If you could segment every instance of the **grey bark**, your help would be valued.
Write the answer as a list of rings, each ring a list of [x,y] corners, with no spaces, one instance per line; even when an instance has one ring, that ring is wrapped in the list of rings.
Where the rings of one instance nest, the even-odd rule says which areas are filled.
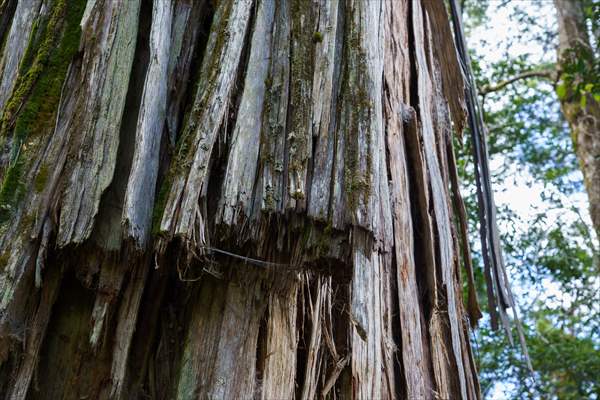
[[[461,205],[452,155],[452,134],[461,131],[464,121],[464,83],[444,6],[415,0],[339,1],[272,0],[174,1],[40,0],[39,11],[57,17],[40,19],[41,26],[54,29],[47,59],[66,54],[69,68],[52,70],[47,63],[20,63],[20,68],[0,68],[2,82],[18,82],[5,99],[20,106],[4,108],[2,159],[0,208],[0,399],[190,398],[476,399],[480,397],[460,279],[461,228],[454,204]],[[19,35],[22,49],[34,22],[22,20],[21,1],[16,8],[0,7],[1,21],[10,21],[10,28],[2,29],[1,61],[19,58],[19,50],[8,45],[15,27],[30,26]],[[62,86],[55,105],[44,115],[33,104],[45,81],[40,78],[21,84],[34,65],[37,76],[57,79]],[[40,132],[18,128],[43,119],[51,119]],[[76,47],[68,47],[71,22],[79,27]],[[47,54],[38,40],[33,40],[30,51]],[[479,310],[473,295],[468,308]]]

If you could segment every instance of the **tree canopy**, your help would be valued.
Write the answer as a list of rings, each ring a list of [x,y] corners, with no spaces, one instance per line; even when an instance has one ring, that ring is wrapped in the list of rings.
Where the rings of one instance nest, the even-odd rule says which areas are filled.
[[[491,330],[488,319],[484,319],[474,339],[484,395],[488,398],[540,398],[563,399],[596,398],[600,396],[600,312],[599,245],[588,212],[588,200],[576,152],[576,141],[561,109],[561,102],[570,92],[582,108],[600,100],[600,84],[598,42],[600,3],[584,1],[585,22],[593,47],[576,47],[569,51],[565,62],[557,62],[558,31],[557,12],[554,3],[543,1],[519,2],[464,1],[466,27],[476,79],[488,129],[493,184],[498,191],[498,216],[507,263],[522,316],[533,373],[528,370],[518,348],[509,345],[505,336]],[[473,170],[465,157],[459,157],[468,211],[471,218],[470,232],[476,232],[475,195],[470,192]],[[480,291],[483,291],[483,277],[477,273]],[[462,151],[468,155],[470,143],[465,141]]]

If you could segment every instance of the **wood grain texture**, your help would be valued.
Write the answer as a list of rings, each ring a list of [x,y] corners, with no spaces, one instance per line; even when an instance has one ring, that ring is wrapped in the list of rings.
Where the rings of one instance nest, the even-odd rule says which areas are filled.
[[[29,1],[0,4],[0,37],[26,43],[34,24],[17,21],[27,3],[48,18],[39,20],[52,29],[50,56],[65,49],[65,60],[56,74],[58,92],[42,115],[34,112],[31,120],[41,127],[38,135],[21,129],[39,83],[26,83],[21,70],[0,69],[1,82],[17,79],[6,100],[24,106],[3,106],[3,133],[8,139],[0,154],[0,398],[194,399],[211,398],[478,399],[480,395],[460,283],[460,240],[465,238],[451,134],[459,125],[464,84],[445,12],[439,5],[412,0],[308,0],[138,1],[80,0],[42,1],[57,6],[43,10]],[[13,22],[30,30],[9,39]],[[1,60],[25,57],[4,47]],[[17,181],[15,195],[9,195],[10,178]],[[505,275],[493,278],[498,288]]]
[[[66,90],[63,96],[64,102],[72,102],[78,105],[67,113],[59,113],[58,119],[65,122],[57,127],[57,131],[63,130],[71,138],[68,152],[71,153],[64,166],[65,172],[64,190],[59,200],[60,214],[57,243],[60,247],[72,243],[82,243],[91,233],[102,195],[112,181],[119,143],[119,130],[124,107],[134,54],[137,34],[139,7],[139,0],[119,3],[105,1],[93,8],[87,21],[82,27],[84,34],[80,46],[84,55],[79,68],[71,68],[72,77],[80,84]],[[62,136],[63,132],[57,132],[57,136]]]
[[[147,70],[137,123],[136,132],[135,149],[124,202],[122,221],[125,233],[125,238],[133,240],[136,246],[143,250],[147,245],[150,239],[151,221],[159,166],[160,146],[165,124],[166,112],[169,54],[169,50],[171,43],[171,29],[173,17],[173,9],[172,2],[167,0],[158,0],[153,2],[152,20],[149,45],[150,59]]]
[[[408,16],[409,1],[404,1],[401,6],[396,6],[390,2],[386,2],[386,51],[384,80],[386,89],[384,94],[386,138],[389,156],[394,232],[394,244],[397,274],[395,278],[397,286],[398,305],[400,314],[401,343],[402,364],[411,367],[404,370],[406,394],[408,398],[433,398],[433,389],[428,370],[427,349],[421,334],[423,327],[421,326],[422,312],[420,304],[411,300],[419,297],[414,252],[413,221],[411,217],[411,203],[409,175],[407,167],[404,120],[403,113],[410,99],[408,90],[402,85],[410,80],[409,57],[407,45],[408,33],[407,26],[402,23]]]
[[[217,222],[229,225],[235,225],[243,219],[252,216],[254,193],[254,187],[256,183],[263,109],[265,100],[266,83],[269,65],[265,61],[270,57],[272,31],[275,8],[275,4],[268,1],[260,1],[257,10],[256,19],[251,41],[250,53],[244,88],[238,111],[238,117],[232,134],[229,156],[223,184],[223,190],[219,206],[220,210]]]
[[[252,0],[242,1],[225,1],[220,3],[213,23],[216,27],[211,32],[201,69],[198,87],[191,114],[183,131],[182,138],[186,145],[179,148],[178,159],[173,167],[175,176],[168,198],[160,227],[161,231],[180,236],[195,243],[202,245],[206,243],[205,221],[198,204],[200,197],[206,195],[210,157],[217,135],[229,106],[229,101],[235,78],[247,29]]]

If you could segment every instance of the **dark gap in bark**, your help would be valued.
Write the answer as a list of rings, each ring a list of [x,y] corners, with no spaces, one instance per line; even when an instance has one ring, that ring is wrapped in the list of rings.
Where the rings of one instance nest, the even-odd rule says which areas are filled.
[[[393,372],[396,391],[395,395],[401,398],[407,398],[407,390],[405,384],[406,380],[402,358],[402,337],[400,315],[400,309],[398,301],[398,264],[395,251],[391,251],[390,272],[390,292],[391,306],[390,304],[392,338],[394,339],[393,357]],[[386,168],[387,182],[391,182],[391,174],[390,155],[388,143],[385,139]],[[386,104],[386,92],[390,91],[384,79],[384,86],[382,94],[382,104]],[[384,138],[387,138],[388,133],[384,125]],[[395,231],[395,225],[392,223],[392,230]],[[393,208],[393,201],[390,202]],[[396,237],[396,232],[392,237]],[[394,242],[394,247],[398,244]],[[407,142],[404,139],[403,143]]]
[[[391,315],[392,313],[391,324],[392,338],[394,338],[393,359],[394,365],[394,372],[393,372],[396,391],[395,395],[399,398],[407,398],[407,393],[405,373],[405,367],[402,360],[402,336],[401,329],[400,312],[398,300],[397,268],[397,264],[395,258],[394,253],[391,268],[391,283],[390,287],[391,295]],[[408,366],[406,367],[410,368],[413,366]]]
[[[151,352],[155,357],[149,361],[146,382],[146,390],[154,390],[157,399],[168,398],[175,398],[179,379],[181,375],[182,359],[185,342],[187,338],[195,303],[199,299],[200,289],[202,281],[192,282],[182,282],[179,278],[175,265],[169,266],[167,262],[161,264],[167,266],[167,276],[161,279],[168,279],[159,311],[159,317],[157,322],[158,330],[155,344],[156,348]],[[171,251],[165,254],[165,260],[176,260],[176,246]],[[151,374],[155,377],[154,382],[150,382]]]
[[[221,196],[221,191],[225,186],[223,184],[227,168],[229,148],[229,143],[236,125],[238,112],[244,90],[245,81],[251,48],[251,41],[256,21],[256,4],[253,4],[249,14],[250,20],[246,31],[235,80],[230,97],[228,107],[221,122],[220,133],[210,156],[209,167],[208,182],[206,192],[205,203],[200,206],[205,208],[206,219],[210,232],[217,232],[214,238],[209,237],[208,240],[216,239],[215,242],[219,242],[219,230],[216,224],[216,217],[219,207],[219,200]],[[222,232],[224,240],[230,232]]]
[[[4,4],[0,4],[0,53],[4,50],[6,40],[5,35],[8,31],[11,25],[18,1],[16,0],[7,0]]]
[[[336,171],[339,167],[338,163],[339,159],[338,154],[340,154],[343,160],[342,164],[348,163],[346,156],[346,152],[344,148],[340,149],[338,146],[338,139],[342,138],[342,146],[348,146],[347,134],[336,127],[344,126],[342,119],[343,109],[346,99],[348,90],[349,48],[350,35],[348,31],[352,28],[353,22],[351,16],[351,6],[346,4],[346,2],[340,2],[338,9],[341,22],[340,30],[341,34],[339,35],[341,40],[340,49],[336,48],[337,54],[339,61],[339,85],[338,92],[336,96],[335,133],[335,137],[332,170],[332,182],[330,196],[330,206],[329,210],[330,220],[334,222],[334,191],[336,176]],[[341,188],[341,207],[348,208],[345,183],[345,170],[341,175],[341,182],[338,182]],[[343,229],[348,229],[348,213],[344,211],[341,225]],[[346,18],[350,22],[346,27]],[[347,266],[352,272],[352,265]]]
[[[41,350],[34,380],[31,383],[27,398],[34,399],[67,398],[69,394],[75,398],[78,394],[90,394],[99,391],[99,387],[91,387],[94,383],[93,375],[101,371],[106,364],[107,360],[105,356],[92,357],[89,347],[90,319],[94,303],[95,293],[83,286],[77,277],[74,270],[71,268],[63,273],[63,279]],[[52,266],[58,267],[57,263]]]
[[[424,346],[424,354],[427,360],[429,375],[433,378],[433,366],[429,346],[430,342],[429,325],[433,305],[430,300],[425,259],[424,257],[425,253],[423,232],[419,230],[419,225],[422,225],[425,217],[420,209],[419,205],[417,182],[414,168],[415,162],[407,162],[407,172],[409,183],[409,196],[411,203],[411,215],[413,222],[413,229],[414,245],[413,254],[414,258],[416,279],[419,296],[418,300],[420,309],[421,329],[422,342]],[[416,57],[414,25],[412,16],[413,10],[413,4],[409,1],[408,8],[408,38],[410,65],[410,85],[409,89],[411,106],[415,109],[415,118],[418,114],[419,106],[418,77],[416,67]],[[413,153],[421,150],[418,148],[412,150],[408,140],[405,140],[405,152],[410,158]],[[404,130],[411,129],[404,123]],[[418,124],[416,120],[411,123]],[[419,129],[418,125],[414,129]]]
[[[0,367],[0,396],[4,396],[8,393],[9,387],[10,389],[18,371],[18,358],[19,360],[18,352],[16,348],[9,347],[7,343],[3,341],[2,346],[3,346],[2,351],[6,353],[4,361]]]
[[[312,137],[311,144],[310,155],[307,162],[306,179],[305,185],[306,191],[306,197],[302,200],[300,200],[296,203],[304,202],[304,209],[308,210],[308,205],[310,201],[312,190],[313,171],[316,152],[318,142],[317,137],[314,133],[314,125],[313,127]],[[297,213],[302,214],[302,208],[297,203]],[[312,126],[312,117],[310,123]]]
[[[426,218],[419,206],[418,182],[412,156],[416,152],[420,152],[419,148],[413,149],[408,139],[404,141],[406,160],[406,169],[409,185],[409,195],[410,199],[414,244],[413,254],[415,262],[415,271],[419,295],[424,317],[428,322],[430,315],[431,305],[429,301],[428,291],[426,266],[424,257],[426,250],[423,245],[425,242],[423,233],[419,228],[423,225],[419,222]],[[419,95],[415,49],[414,41],[415,41],[412,19],[413,6],[409,3],[408,8],[409,21],[408,22],[408,37],[410,61],[410,93],[411,105],[415,110],[415,118],[418,114],[419,106]],[[405,133],[411,127],[405,123],[404,128]],[[419,121],[411,121],[408,123],[417,124]]]
[[[136,138],[137,122],[149,59],[149,39],[152,16],[152,0],[142,0],[140,5],[139,24],[136,47],[122,119],[120,129],[116,164],[111,184],[102,195],[98,213],[91,237],[102,248],[106,250],[117,250],[121,248],[121,225],[122,209],[134,152],[136,145]]]
[[[304,277],[299,290],[297,303],[298,307],[297,317],[298,337],[296,360],[295,391],[295,398],[301,398],[306,374],[307,354],[308,343],[310,343],[310,339],[311,323],[308,317],[307,311],[309,306],[307,303],[309,301],[307,291],[311,291],[311,279]]]
[[[200,27],[198,32],[194,38],[195,41],[192,58],[189,69],[188,80],[189,84],[183,87],[184,93],[180,104],[180,108],[175,111],[177,114],[177,128],[176,132],[169,132],[169,124],[166,123],[164,129],[167,134],[163,134],[160,146],[159,166],[155,191],[155,209],[161,196],[161,192],[166,180],[172,158],[176,150],[179,137],[195,101],[201,67],[209,36],[215,11],[215,2],[206,0],[202,3],[203,7],[197,20],[188,21],[188,24],[196,24]],[[172,93],[175,88],[169,86],[169,91],[168,98],[172,96]],[[173,112],[171,111],[167,102],[167,112]],[[196,7],[195,3],[192,7]]]
[[[420,208],[416,174],[414,166],[414,161],[407,162],[407,172],[409,184],[409,195],[411,206],[411,213],[414,243],[413,253],[415,269],[415,275],[419,299],[415,299],[419,304],[422,333],[421,331],[423,345],[427,346],[430,340],[429,333],[429,323],[431,316],[433,305],[431,301],[430,289],[428,284],[426,259],[425,255],[428,250],[425,245],[425,235],[422,230],[423,222],[427,217]],[[414,149],[406,139],[405,144],[405,152],[411,160],[411,155],[421,150],[418,148]],[[427,359],[430,375],[433,376],[433,366],[427,352],[425,356]],[[417,99],[417,92],[411,91],[411,99]],[[405,124],[404,130],[411,129]],[[411,64],[414,71],[414,63]],[[417,123],[417,121],[413,121],[410,123]],[[429,350],[425,348],[425,353]]]
[[[333,138],[333,158],[330,179],[330,186],[328,208],[328,224],[333,220],[332,212],[334,197],[335,177],[335,173],[337,165],[338,139],[337,133],[338,119],[341,113],[339,100],[342,92],[342,65],[344,65],[344,33],[345,17],[346,13],[345,8],[345,2],[339,2],[337,10],[337,21],[335,51],[334,60],[340,60],[334,67],[332,91],[332,100],[329,133]]]
[[[188,80],[189,84],[183,88],[184,92],[181,110],[177,110],[178,129],[174,134],[175,142],[178,139],[184,125],[187,115],[193,106],[198,86],[202,63],[205,53],[215,12],[215,7],[217,2],[205,0],[192,0],[202,2],[202,9],[198,18],[196,21],[192,20],[188,21],[188,24],[196,24],[200,27],[198,32],[195,37],[195,41],[192,58],[189,69]],[[168,88],[171,93],[175,88]],[[196,7],[195,3],[192,7]]]
[[[267,305],[264,309],[264,311],[260,321],[259,330],[257,339],[256,360],[256,372],[255,393],[254,398],[259,400],[262,396],[263,378],[265,362],[269,354],[267,354],[267,340],[268,338],[267,321],[269,314],[269,310],[268,299],[267,301]]]
[[[150,358],[152,354],[156,354],[159,338],[159,312],[163,306],[163,302],[167,286],[171,281],[165,269],[156,269],[147,264],[147,268],[151,268],[143,295],[138,319],[137,321],[128,364],[128,375],[130,378],[126,383],[127,388],[124,392],[124,398],[134,398],[139,394],[140,397],[149,396],[150,391],[144,391],[142,386],[147,373],[149,363],[153,361]],[[170,360],[167,359],[163,366],[169,371],[169,366]]]

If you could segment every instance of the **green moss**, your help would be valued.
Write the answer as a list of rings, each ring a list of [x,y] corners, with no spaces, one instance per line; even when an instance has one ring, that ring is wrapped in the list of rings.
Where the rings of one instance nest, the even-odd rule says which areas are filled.
[[[290,195],[293,199],[300,200],[304,199],[305,197],[304,193],[302,191],[298,190],[295,192],[290,194]]]
[[[49,176],[49,170],[47,166],[48,165],[43,164],[40,168],[38,172],[34,181],[34,187],[35,191],[39,193],[43,191],[48,180]]]
[[[291,55],[290,74],[295,78],[290,81],[290,106],[291,110],[288,139],[289,159],[288,169],[289,179],[292,184],[297,183],[297,187],[304,180],[310,153],[309,145],[311,138],[310,125],[310,113],[311,107],[310,96],[305,95],[311,92],[314,64],[305,60],[312,59],[314,51],[314,37],[312,32],[306,29],[306,24],[311,25],[314,21],[315,16],[312,12],[312,7],[310,1],[302,0],[292,0],[291,5]],[[305,195],[299,187],[289,194],[292,198],[302,199]]]
[[[24,190],[24,185],[21,179],[24,165],[23,157],[17,156],[15,162],[10,165],[7,170],[1,185],[0,188],[0,223],[6,222],[10,217],[19,200],[21,200]]]
[[[8,264],[10,257],[10,253],[7,251],[5,251],[0,254],[0,271],[3,271],[6,267]]]
[[[184,172],[191,165],[196,149],[194,145],[196,129],[202,114],[206,106],[206,99],[211,98],[215,87],[216,78],[221,64],[221,55],[229,37],[228,27],[227,26],[233,6],[233,0],[219,2],[211,27],[211,31],[208,45],[202,63],[201,72],[194,86],[195,97],[193,107],[186,114],[184,118],[184,128],[176,145],[177,150],[170,168],[170,174],[173,175]],[[202,149],[209,150],[209,146],[203,146]]]
[[[360,44],[360,32],[352,25],[348,34],[348,39],[344,44],[344,50],[347,55],[349,67],[344,70],[342,87],[344,99],[344,117],[347,122],[347,128],[343,130],[345,135],[344,158],[344,185],[347,205],[351,210],[355,210],[361,199],[366,203],[371,193],[372,151],[372,134],[370,124],[370,117],[372,110],[372,106],[367,89],[369,84],[366,62],[366,56]],[[353,19],[352,13],[356,10],[348,10],[349,14],[346,18]],[[360,142],[366,144],[365,150],[358,148]],[[361,157],[365,157],[365,166],[361,169]]]
[[[24,215],[21,221],[22,222],[22,226],[26,232],[29,232],[30,228],[32,227],[36,220],[36,216],[32,213],[26,213],[28,214]]]
[[[307,224],[303,229],[301,233],[300,240],[305,251],[311,253],[314,257],[318,258],[325,255],[330,251],[332,239],[334,233],[332,223],[328,222],[324,227],[321,223],[313,224]]]
[[[315,31],[313,35],[313,42],[316,43],[321,43],[323,40],[323,34],[321,32]]]
[[[162,184],[153,208],[152,223],[152,233],[156,235],[160,234],[160,225],[168,197],[171,187],[171,181],[169,175]]]
[[[274,211],[276,208],[276,200],[275,196],[274,191],[271,185],[266,185],[264,198],[265,208],[270,211]]]
[[[34,25],[30,41],[20,66],[15,88],[2,114],[1,129],[3,137],[12,133],[12,152],[11,163],[4,176],[0,191],[0,222],[6,221],[24,191],[22,177],[28,170],[40,141],[40,137],[53,128],[60,99],[61,90],[70,62],[78,49],[81,31],[79,24],[86,4],[86,0],[56,0],[47,20],[38,20]],[[42,191],[48,172],[41,169],[34,183],[34,190]]]
[[[29,96],[25,105],[20,113],[15,126],[15,135],[22,137],[32,133],[42,132],[54,125],[54,119],[57,110],[63,83],[71,60],[78,49],[81,34],[79,22],[85,6],[85,1],[70,1],[68,6],[66,0],[60,0],[56,4],[51,17],[46,28],[46,36],[39,49],[35,61],[26,74],[26,80],[21,87],[23,91],[29,91]],[[60,43],[56,47],[57,35],[56,30],[60,30],[59,25],[64,25],[63,33]]]
[[[152,233],[156,235],[161,234],[160,225],[166,204],[171,190],[172,182],[178,175],[185,174],[192,164],[196,150],[210,151],[209,143],[200,143],[198,148],[195,145],[197,129],[206,106],[206,99],[211,98],[215,88],[216,79],[221,63],[221,55],[229,37],[228,24],[233,5],[233,0],[227,0],[213,4],[217,9],[212,23],[209,41],[202,63],[200,74],[194,85],[195,98],[193,107],[187,111],[184,117],[183,130],[175,146],[176,150],[167,175],[160,189],[154,206],[152,220]],[[206,168],[206,165],[199,168]]]

